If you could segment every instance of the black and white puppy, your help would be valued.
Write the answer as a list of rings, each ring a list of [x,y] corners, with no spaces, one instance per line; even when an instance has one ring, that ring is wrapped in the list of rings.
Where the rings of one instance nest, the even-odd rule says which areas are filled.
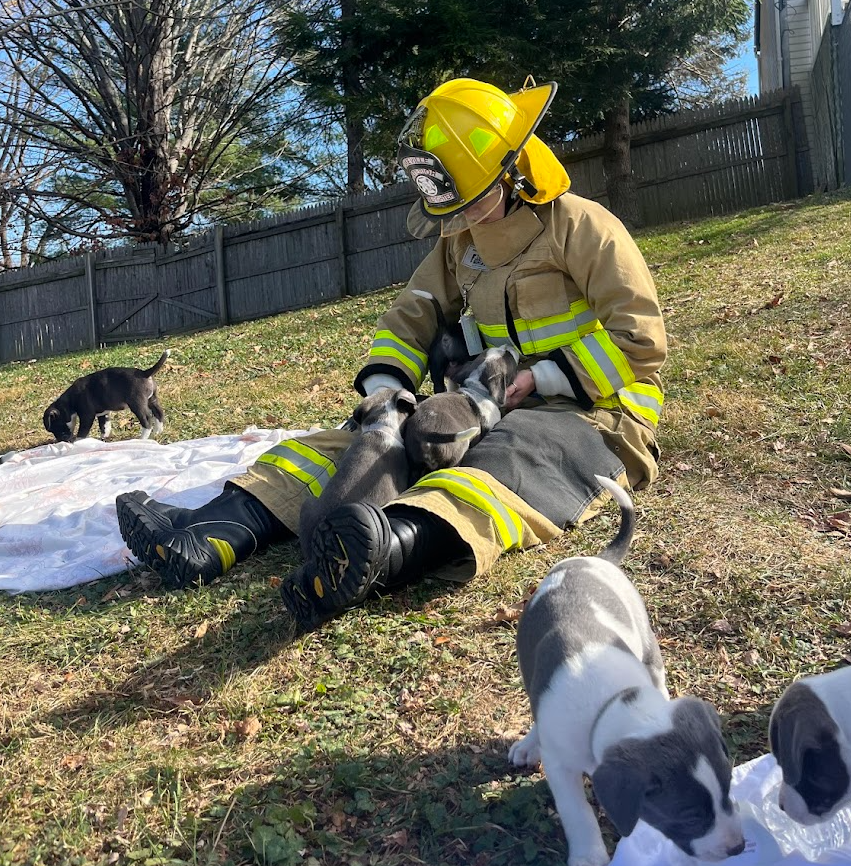
[[[630,835],[640,817],[691,856],[716,862],[745,849],[739,816],[730,799],[731,763],[721,733],[719,716],[711,705],[693,697],[669,699],[661,655],[640,595],[619,566],[631,540],[635,517],[630,497],[611,479],[595,476],[621,506],[622,522],[616,538],[598,557],[570,557],[554,566],[534,593],[518,623],[517,654],[534,721],[529,733],[510,748],[509,759],[517,766],[543,764],[569,846],[568,866],[601,866],[610,862],[595,815],[584,794],[583,773],[590,776],[597,799],[621,835]]]
[[[304,555],[309,556],[314,529],[327,514],[340,505],[353,502],[364,502],[380,508],[394,499],[409,486],[410,473],[402,436],[403,427],[417,409],[417,401],[409,390],[382,389],[363,400],[353,412],[352,419],[360,426],[351,445],[345,452],[334,474],[319,497],[306,500],[301,509],[299,520],[299,536]]]
[[[507,388],[513,383],[517,370],[518,352],[512,347],[490,348],[460,367],[452,376],[460,386],[457,391],[436,394],[421,402],[415,415],[405,427],[404,437],[407,454],[414,472],[420,474],[457,465],[471,446],[495,426],[501,417],[500,409],[504,405]]]
[[[449,372],[469,360],[471,356],[468,351],[460,323],[449,324],[437,299],[429,292],[421,290],[413,290],[413,294],[431,301],[434,310],[437,324],[437,331],[428,351],[429,372],[435,394],[447,391],[446,378]]]
[[[158,434],[163,429],[164,413],[158,400],[156,384],[152,377],[162,368],[171,351],[166,349],[153,366],[145,370],[127,367],[110,367],[76,379],[44,412],[43,421],[45,429],[61,442],[70,442],[87,437],[96,417],[102,438],[107,438],[111,432],[109,412],[130,409],[138,419],[142,427],[140,439],[147,439],[152,431]],[[77,420],[79,425],[75,434]]]
[[[851,804],[851,667],[845,667],[828,673],[804,678],[790,685],[774,706],[769,723],[769,737],[771,750],[781,769],[783,779],[778,794],[778,805],[790,818],[806,826],[829,820],[842,808]]]

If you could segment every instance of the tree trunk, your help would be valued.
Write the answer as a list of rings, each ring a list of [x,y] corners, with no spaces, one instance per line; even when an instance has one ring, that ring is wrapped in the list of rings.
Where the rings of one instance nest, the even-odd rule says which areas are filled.
[[[604,138],[603,167],[610,210],[631,230],[643,225],[643,221],[634,177],[632,173],[630,151],[629,97],[625,97],[604,114]]]
[[[362,93],[362,84],[360,80],[357,61],[353,54],[353,47],[349,38],[344,36],[342,48],[343,61],[341,65],[345,118],[345,127],[347,147],[347,192],[352,195],[365,191],[365,163],[363,149],[363,140],[365,132],[365,125],[355,98]],[[341,14],[341,22],[354,18],[356,11],[356,0],[341,0],[340,8]]]

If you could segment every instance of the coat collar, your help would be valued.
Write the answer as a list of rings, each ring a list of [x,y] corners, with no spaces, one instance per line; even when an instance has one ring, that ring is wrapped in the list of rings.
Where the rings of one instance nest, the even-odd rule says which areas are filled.
[[[492,223],[480,224],[469,229],[476,249],[484,264],[491,269],[499,268],[511,261],[530,245],[533,240],[544,231],[544,226],[532,207],[522,205],[505,217]]]

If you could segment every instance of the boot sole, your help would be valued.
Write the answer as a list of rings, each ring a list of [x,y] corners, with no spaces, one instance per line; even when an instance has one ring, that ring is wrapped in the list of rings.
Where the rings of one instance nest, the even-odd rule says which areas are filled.
[[[364,601],[374,586],[390,545],[391,533],[389,524],[377,510],[360,504],[341,507],[320,522],[314,531],[309,559],[295,574],[282,585],[281,592],[285,605],[301,627],[309,630]]]
[[[148,495],[138,490],[128,494],[121,494],[116,500],[119,528],[123,538],[134,555],[143,563],[156,571],[169,585],[177,588],[208,583],[221,575],[219,564],[211,560],[200,550],[191,532],[174,528],[169,520],[146,506],[144,502]]]

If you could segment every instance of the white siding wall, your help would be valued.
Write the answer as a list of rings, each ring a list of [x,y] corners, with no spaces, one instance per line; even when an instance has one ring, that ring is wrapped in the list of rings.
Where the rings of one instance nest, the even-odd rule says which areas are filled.
[[[810,0],[810,17],[811,49],[814,62],[821,43],[823,31],[830,24],[831,10],[831,0]]]
[[[782,71],[780,55],[779,22],[778,11],[773,0],[760,0],[760,31],[759,36],[760,52],[757,59],[759,88],[761,94],[773,91],[782,87]]]
[[[808,139],[811,143],[814,139],[813,111],[810,75],[815,58],[808,0],[787,0],[787,25],[789,29],[788,43],[789,47],[790,73],[791,84],[800,86],[803,111]],[[817,47],[820,34],[815,43]],[[819,0],[813,0],[814,5]]]

